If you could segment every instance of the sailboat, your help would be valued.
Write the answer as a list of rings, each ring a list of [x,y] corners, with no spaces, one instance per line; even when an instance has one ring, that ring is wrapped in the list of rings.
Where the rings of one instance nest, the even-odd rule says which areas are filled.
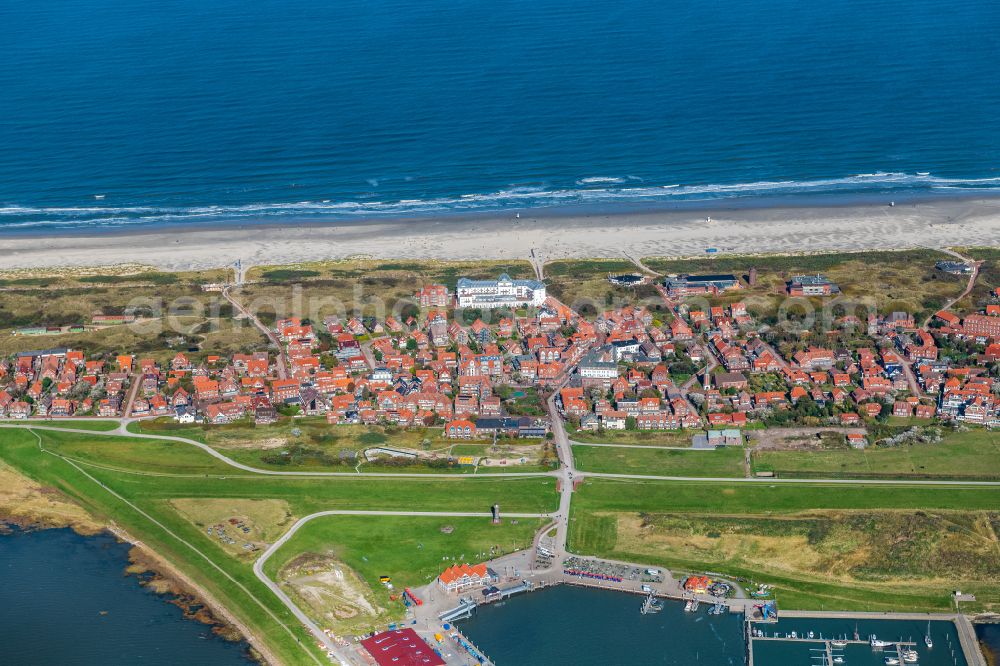
[[[928,620],[928,625],[926,634],[925,634],[924,639],[925,645],[929,648],[927,649],[933,648],[933,641],[930,634],[931,624]]]

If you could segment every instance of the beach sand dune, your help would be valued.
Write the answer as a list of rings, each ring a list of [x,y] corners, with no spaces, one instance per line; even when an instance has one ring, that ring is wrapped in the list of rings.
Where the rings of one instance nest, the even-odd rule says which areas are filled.
[[[541,259],[656,256],[679,257],[703,255],[706,248],[715,247],[721,253],[799,253],[932,247],[1000,245],[1000,198],[889,205],[721,209],[713,211],[678,211],[580,215],[559,215],[527,210],[516,220],[512,214],[498,217],[320,222],[302,219],[282,225],[226,224],[211,228],[166,228],[86,235],[0,236],[0,268],[24,269],[142,264],[170,270],[189,270],[219,267],[240,259],[247,265],[273,265],[356,256],[444,260],[528,258],[533,249]]]

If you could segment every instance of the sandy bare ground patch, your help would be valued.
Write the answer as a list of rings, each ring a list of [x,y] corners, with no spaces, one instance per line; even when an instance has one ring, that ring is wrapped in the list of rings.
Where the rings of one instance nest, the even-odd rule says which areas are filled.
[[[43,487],[15,471],[4,463],[0,461],[0,520],[26,527],[70,527],[82,534],[94,534],[102,530],[102,525],[96,521],[80,506],[67,500],[62,493],[54,488]]]
[[[292,560],[283,567],[278,575],[279,583],[301,602],[313,618],[336,633],[351,633],[375,625],[387,610],[379,606],[371,589],[353,570],[330,554],[303,553]]]
[[[749,431],[751,447],[762,450],[818,450],[831,448],[820,436],[824,433],[835,433],[844,435],[854,433],[865,434],[865,428],[814,427],[796,427],[794,428],[773,428]]]

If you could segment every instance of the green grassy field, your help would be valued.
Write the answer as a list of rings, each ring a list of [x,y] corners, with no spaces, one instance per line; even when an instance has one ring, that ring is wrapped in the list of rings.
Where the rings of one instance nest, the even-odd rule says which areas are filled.
[[[86,473],[61,458],[41,451],[34,436],[27,430],[0,431],[0,458],[42,486],[62,492],[100,520],[111,521],[141,540],[166,560],[182,570],[243,622],[287,664],[320,664],[326,658],[313,648],[313,641],[294,618],[266,588],[258,582],[249,567],[239,563],[182,517],[160,498],[145,496],[144,490],[155,486],[150,477],[133,486],[119,482],[120,476],[106,471],[83,467]],[[45,446],[50,443],[48,433],[39,433]],[[117,493],[140,508],[135,509],[113,493]]]
[[[838,484],[815,482],[798,484],[757,482],[688,481],[678,482],[646,480],[589,479],[574,496],[574,509],[587,513],[622,512],[698,511],[724,514],[789,513],[812,509],[928,509],[951,510],[991,510],[1000,505],[1000,487],[964,485],[888,485],[875,482],[863,482]]]
[[[691,446],[693,431],[656,431],[634,430],[607,430],[596,432],[567,428],[567,435],[571,440],[583,443],[598,443],[687,447]]]
[[[485,455],[493,458],[526,456],[531,460],[539,459],[544,442],[534,442],[518,447],[501,446],[495,454],[487,445],[463,444],[455,447],[452,440],[444,439],[441,428],[401,428],[357,425],[331,426],[322,417],[283,418],[274,424],[259,426],[245,420],[223,425],[178,424],[166,419],[129,423],[129,432],[186,437],[207,444],[236,461],[259,468],[277,471],[321,471],[375,473],[432,473],[477,474],[503,472],[543,472],[550,468],[537,464],[473,468],[443,465],[449,455]],[[410,463],[366,461],[363,455],[365,449],[378,446],[395,447],[429,453],[438,459],[437,465],[423,459]],[[461,453],[467,449],[476,453]]]
[[[48,428],[75,429],[75,430],[106,431],[116,430],[120,425],[118,421],[114,420],[65,420],[53,419],[38,423]],[[13,423],[23,424],[23,422],[13,421],[8,422]],[[0,421],[1,424],[6,421]]]
[[[742,448],[723,448],[716,450],[694,450],[623,448],[573,445],[574,463],[579,470],[591,472],[670,476],[703,477],[744,477],[743,463],[744,453]]]
[[[784,450],[755,451],[752,458],[753,471],[774,471],[778,476],[798,477],[821,476],[831,478],[906,478],[993,479],[1000,478],[1000,433],[981,430],[971,430],[965,432],[947,433],[941,443],[906,444],[896,447],[880,447],[861,450],[846,448],[814,451]]]
[[[188,505],[225,500],[281,500],[293,516],[338,508],[386,510],[488,511],[491,504],[498,501],[506,512],[540,513],[554,510],[558,502],[553,478],[510,479],[457,477],[453,479],[380,479],[352,476],[341,478],[295,478],[252,475],[232,469],[191,445],[76,433],[5,428],[0,431],[0,459],[44,487],[63,492],[101,520],[113,521],[177,566],[248,625],[287,664],[316,664],[325,658],[312,650],[313,640],[253,574],[249,562],[229,552],[174,507],[173,500],[195,500]]]
[[[975,573],[976,566],[988,566],[995,554],[997,537],[993,530],[1000,488],[964,486],[889,486],[873,484],[727,484],[723,482],[645,482],[590,479],[575,494],[570,531],[570,547],[574,552],[663,565],[688,572],[714,571],[776,585],[779,601],[785,608],[859,610],[947,610],[955,582],[977,594],[980,610],[1000,607],[999,581]]]
[[[387,611],[375,616],[383,622],[400,620],[404,614],[400,601],[390,599],[390,591],[380,584],[379,576],[390,576],[397,595],[404,587],[418,587],[430,582],[445,568],[453,564],[474,563],[528,547],[542,521],[523,519],[515,521],[506,520],[499,526],[492,525],[490,519],[375,516],[330,516],[316,519],[306,525],[266,563],[265,572],[273,580],[287,581],[289,564],[299,562],[306,556],[320,562],[324,558],[347,567],[365,581],[373,593],[376,605]],[[345,621],[331,617],[323,618],[341,633],[354,630],[359,626],[357,620],[370,620],[365,615]]]

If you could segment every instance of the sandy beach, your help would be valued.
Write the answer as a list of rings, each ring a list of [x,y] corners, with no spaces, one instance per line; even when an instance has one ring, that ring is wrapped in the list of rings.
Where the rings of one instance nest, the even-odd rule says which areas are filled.
[[[165,228],[90,235],[0,236],[0,268],[8,270],[138,264],[170,270],[190,270],[220,267],[241,259],[245,265],[275,265],[359,256],[444,260],[528,258],[532,252],[540,259],[667,256],[671,257],[703,256],[706,248],[715,247],[721,253],[799,253],[931,247],[1000,245],[1000,198],[909,203],[818,207],[736,208],[709,210],[566,215],[531,212],[494,217],[330,222],[298,220],[280,224],[228,224],[210,228]]]

